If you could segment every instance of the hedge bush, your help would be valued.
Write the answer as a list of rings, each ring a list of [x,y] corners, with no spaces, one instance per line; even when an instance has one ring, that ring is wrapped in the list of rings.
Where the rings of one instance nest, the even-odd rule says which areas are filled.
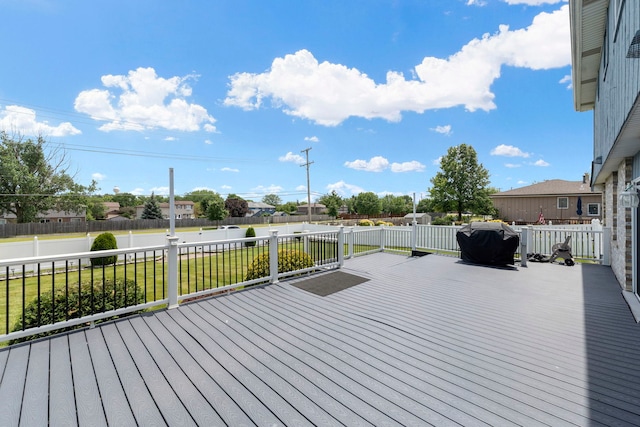
[[[306,253],[302,251],[282,249],[278,251],[278,272],[281,273],[299,270],[315,266],[311,257]],[[267,253],[257,256],[252,262],[247,271],[247,274],[245,280],[251,280],[270,276],[269,254]]]
[[[358,222],[359,227],[360,226],[373,226],[375,225],[374,222],[368,219],[363,219]]]
[[[117,249],[117,242],[115,237],[111,232],[106,232],[97,236],[93,242],[90,250],[93,251],[108,250]],[[117,261],[117,255],[105,257],[99,257],[91,258],[91,266],[98,266],[115,264]]]
[[[133,280],[127,280],[126,284],[122,279],[106,279],[104,283],[100,280],[79,284],[70,284],[67,293],[65,289],[57,289],[54,294],[48,291],[41,294],[26,305],[24,319],[20,317],[14,324],[12,331],[17,331],[59,322],[139,304],[144,302],[144,295],[140,286]],[[10,344],[34,339],[82,327],[78,326],[60,329],[14,340]],[[115,316],[108,319],[117,318]]]
[[[256,235],[255,231],[253,227],[249,227],[246,232],[245,237],[249,238],[251,237],[255,237]],[[244,243],[246,247],[252,247],[256,245],[256,241],[248,241]]]

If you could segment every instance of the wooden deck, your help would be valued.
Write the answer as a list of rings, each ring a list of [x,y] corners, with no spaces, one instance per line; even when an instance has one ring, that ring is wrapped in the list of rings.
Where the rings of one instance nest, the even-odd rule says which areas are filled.
[[[530,263],[526,268],[502,269],[468,265],[454,258],[432,255],[418,258],[376,253],[347,261],[342,271],[371,279],[323,298],[292,286],[289,281],[188,304],[173,310],[155,312],[52,338],[0,350],[0,425],[113,425],[289,426],[428,425],[501,426],[640,425],[640,327],[634,321],[609,268],[592,265],[566,266]]]

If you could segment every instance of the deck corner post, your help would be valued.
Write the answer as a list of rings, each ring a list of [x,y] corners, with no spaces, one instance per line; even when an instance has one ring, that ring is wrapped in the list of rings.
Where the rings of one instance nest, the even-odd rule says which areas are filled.
[[[348,259],[353,257],[354,243],[354,227],[349,227],[349,230],[347,234],[347,255]]]
[[[386,235],[385,234],[385,230],[384,226],[381,226],[380,229],[380,251],[383,252],[384,252],[385,246],[385,239]]]
[[[179,236],[167,236],[168,246],[168,300],[169,298],[168,308],[171,309],[178,307],[178,244]]]
[[[344,227],[345,226],[341,225],[338,228],[337,245],[338,243],[337,253],[339,268],[342,268],[344,264],[344,250],[345,236]]]
[[[531,226],[523,227],[521,234],[520,247],[520,264],[523,268],[527,266],[527,253],[528,241],[531,230]]]
[[[278,283],[278,230],[270,230],[269,251],[270,278],[270,283]]]

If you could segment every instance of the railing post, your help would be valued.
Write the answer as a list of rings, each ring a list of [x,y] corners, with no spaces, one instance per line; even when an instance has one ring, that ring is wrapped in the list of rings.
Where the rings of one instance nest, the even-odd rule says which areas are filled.
[[[532,250],[530,250],[532,245],[533,239],[533,227],[529,225],[529,226],[526,227],[526,245],[525,250],[526,248],[526,254],[531,253],[532,253]]]
[[[414,216],[414,218],[411,225],[411,243],[412,255],[417,249],[417,223]]]
[[[384,226],[380,226],[380,249],[383,253],[384,252],[385,246],[385,230]]]
[[[270,230],[269,251],[270,278],[270,283],[278,283],[278,230]]]
[[[354,227],[349,227],[349,231],[347,235],[347,245],[348,255],[347,253],[348,258],[352,258],[353,257],[354,245]]]
[[[521,258],[520,264],[523,268],[527,266],[527,249],[528,245],[529,229],[531,227],[523,227],[522,229],[521,227],[520,256],[520,260]]]
[[[338,229],[337,244],[338,244],[337,253],[339,268],[343,267],[344,263],[344,243],[345,239],[344,232],[344,226],[340,225]]]
[[[308,244],[309,240],[307,235],[310,231],[307,229],[303,229],[303,250],[305,253],[309,253],[309,249]]]
[[[179,236],[167,236],[168,246],[168,268],[167,272],[168,278],[168,300],[169,298],[168,308],[170,309],[178,307],[178,244]]]

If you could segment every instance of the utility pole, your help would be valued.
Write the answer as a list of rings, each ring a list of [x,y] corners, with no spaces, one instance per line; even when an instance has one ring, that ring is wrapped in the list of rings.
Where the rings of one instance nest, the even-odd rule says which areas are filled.
[[[311,221],[311,209],[310,186],[310,176],[309,169],[310,165],[314,162],[309,162],[309,152],[312,148],[310,147],[308,148],[300,151],[306,153],[306,163],[301,165],[301,167],[306,167],[307,185],[307,196],[308,202],[307,208],[308,214],[308,222],[310,225]]]

